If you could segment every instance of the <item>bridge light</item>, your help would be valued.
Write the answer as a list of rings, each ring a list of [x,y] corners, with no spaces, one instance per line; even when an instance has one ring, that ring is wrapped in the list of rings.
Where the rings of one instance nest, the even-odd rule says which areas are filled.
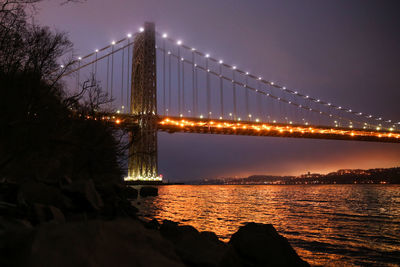
[[[139,30],[140,32],[144,32],[144,28],[142,27],[140,27]]]
[[[259,120],[260,119],[256,118],[256,122],[259,122]]]
[[[96,49],[95,52],[98,53],[99,51],[100,50]]]
[[[64,65],[60,65],[61,68],[64,68]]]
[[[180,117],[183,117],[183,114],[180,114]]]
[[[127,35],[127,38],[131,38],[132,36],[131,32],[130,34],[129,32]]]
[[[82,60],[82,57],[78,57],[78,60]]]
[[[258,77],[258,80],[262,80],[262,77]]]
[[[179,39],[176,44],[179,45],[183,44],[182,43],[181,39],[180,41]]]
[[[162,36],[162,38],[167,38],[168,37],[167,33],[164,33]]]
[[[271,85],[274,85],[274,82],[270,82]]]
[[[200,115],[201,120],[203,117],[203,115]]]
[[[249,72],[244,73],[247,75],[249,75]]]
[[[232,116],[232,113],[229,113],[229,116]]]
[[[192,52],[193,51],[197,50],[195,48],[191,48]]]
[[[222,64],[223,62],[223,60],[219,60],[219,64]]]
[[[283,90],[286,90],[286,87],[282,87]]]
[[[114,41],[112,41],[111,44],[114,45],[117,43]]]
[[[379,131],[379,130],[382,128],[378,127],[375,129]]]
[[[184,58],[182,56],[181,61],[184,61]]]
[[[253,115],[249,114],[248,117],[251,118],[252,116]]]
[[[208,58],[211,56],[208,54],[206,54],[205,57]]]
[[[235,70],[235,69],[238,67],[234,66],[231,68]]]

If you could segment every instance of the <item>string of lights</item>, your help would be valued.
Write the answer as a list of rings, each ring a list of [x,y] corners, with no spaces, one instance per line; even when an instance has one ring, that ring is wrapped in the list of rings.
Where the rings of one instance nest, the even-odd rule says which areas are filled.
[[[268,97],[286,104],[292,105],[303,110],[312,112],[332,118],[337,118],[335,119],[341,120],[348,121],[350,125],[350,128],[352,128],[352,124],[355,122],[359,123],[364,128],[374,128],[380,131],[381,127],[377,126],[363,122],[346,118],[335,114],[330,113],[314,108],[312,108],[307,105],[303,105],[286,99],[281,97],[276,96],[270,93],[265,92],[247,84],[238,81],[229,77],[225,76],[191,61],[191,60],[186,59],[175,54],[170,51],[166,51],[159,47],[156,48],[164,53],[166,53],[170,56],[175,57],[179,61],[194,65],[195,68],[204,71],[204,72],[215,76],[219,78],[230,82],[233,84],[249,90],[251,90],[257,93]],[[394,129],[391,128],[387,130],[393,131]]]
[[[156,32],[157,35],[183,48],[191,51],[196,54],[200,56],[206,57],[208,55],[207,60],[213,61],[213,62],[221,64],[226,67],[230,68],[239,73],[247,76],[255,80],[258,80],[264,84],[268,85],[297,96],[311,101],[320,105],[322,105],[345,112],[361,117],[368,119],[372,119],[377,121],[389,123],[396,124],[400,125],[400,122],[393,122],[392,120],[388,120],[381,117],[356,111],[352,109],[332,104],[332,103],[315,98],[309,96],[275,83],[271,81],[266,80],[261,77],[258,77],[254,75],[239,69],[236,66],[227,64],[222,61],[212,57],[208,54],[204,53],[192,47],[185,45],[182,41],[171,38],[165,33],[162,34],[158,32]]]

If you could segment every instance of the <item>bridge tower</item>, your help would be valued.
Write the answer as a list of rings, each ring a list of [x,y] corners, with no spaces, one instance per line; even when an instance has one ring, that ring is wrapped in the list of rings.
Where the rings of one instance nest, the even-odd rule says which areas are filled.
[[[162,179],[158,176],[157,149],[157,98],[156,75],[156,48],[155,27],[154,23],[146,22],[144,26],[144,31],[137,34],[134,40],[134,46],[132,65],[131,94],[131,114],[137,117],[139,127],[131,131],[130,154],[128,166],[128,176],[125,180],[152,181],[159,181]]]

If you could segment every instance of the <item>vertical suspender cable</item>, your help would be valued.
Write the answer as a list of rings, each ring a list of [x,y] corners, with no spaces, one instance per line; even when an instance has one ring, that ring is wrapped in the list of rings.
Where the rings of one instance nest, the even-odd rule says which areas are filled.
[[[77,76],[77,86],[76,91],[79,92],[80,90],[80,69],[78,69]],[[81,63],[79,60],[78,64],[78,68],[80,68]]]
[[[224,114],[224,108],[223,91],[223,87],[222,70],[222,63],[221,63],[219,68],[220,84],[220,102],[221,114],[221,118],[223,118]]]
[[[196,66],[196,64],[194,64],[195,66],[195,112],[197,116],[199,112],[198,103],[198,70]]]
[[[111,91],[110,89],[111,95],[111,100],[113,97],[113,76],[114,72],[113,74],[114,68],[114,44],[112,47],[112,59],[111,74]]]
[[[181,89],[180,84],[181,86],[180,64],[180,48],[178,45],[178,60],[177,64],[178,63],[177,67],[178,71],[177,70],[178,80],[178,116],[180,116],[181,112]]]
[[[261,99],[262,101],[261,97],[261,94],[259,93],[257,93],[257,108],[258,118],[261,118],[262,116],[262,112]],[[260,91],[260,83],[261,82],[257,81],[257,90]]]
[[[97,65],[98,53],[96,49],[95,56],[95,73],[94,71],[95,75],[95,76],[97,80]]]
[[[131,74],[130,69],[131,64],[130,63],[130,41],[128,37],[127,43],[128,41],[128,45],[127,47],[128,51],[127,56],[127,80],[126,97],[126,112],[129,113],[130,113],[130,107],[129,100],[130,102],[129,95],[130,95],[129,92],[130,85],[129,83]]]
[[[166,113],[166,92],[165,83],[166,85],[165,79],[166,81],[165,72],[166,58],[165,53],[165,39],[163,39],[163,114],[165,117]]]
[[[109,56],[107,56],[107,77],[106,81],[107,85],[106,84],[107,95],[109,92]]]
[[[249,120],[250,119],[249,102],[249,89],[247,88],[248,84],[248,76],[246,75],[248,75],[246,72],[245,83],[246,87],[245,89],[245,93],[246,109],[246,116]]]
[[[192,116],[194,117],[196,116],[195,109],[195,76],[195,66],[194,68],[195,60],[195,55],[193,51],[192,52],[192,83]]]
[[[186,110],[185,107],[185,76],[184,78],[185,70],[185,64],[184,60],[180,60],[182,61],[182,113],[184,114]]]
[[[125,49],[123,47],[122,52],[122,60],[121,77],[121,106],[123,112],[124,106],[123,98],[124,84],[124,58],[125,54],[124,53]]]
[[[211,116],[211,107],[210,100],[211,102],[210,89],[209,71],[208,60],[208,58],[206,58],[206,91],[207,97],[206,95],[207,101],[207,110],[208,118],[212,117]]]
[[[171,56],[169,51],[168,53],[168,77],[169,75],[168,82],[168,110],[167,115],[169,115],[171,111]]]
[[[238,119],[237,118],[236,100],[236,85],[234,81],[235,81],[235,70],[233,70],[232,73],[232,78],[233,94],[233,107],[234,113],[233,111],[234,115],[233,113],[234,117],[234,120]]]

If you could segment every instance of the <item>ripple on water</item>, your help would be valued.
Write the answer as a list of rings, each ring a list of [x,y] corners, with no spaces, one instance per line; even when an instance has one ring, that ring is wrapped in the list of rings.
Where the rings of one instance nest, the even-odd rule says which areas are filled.
[[[160,220],[167,219],[194,226],[200,231],[214,231],[223,241],[228,241],[231,235],[243,224],[250,221],[273,224],[280,233],[288,238],[300,256],[312,264],[329,266],[346,265],[360,265],[397,266],[400,260],[400,185],[334,185],[312,186],[239,186],[204,186],[176,185],[159,187],[159,196],[143,199],[139,208],[143,217],[156,218]]]

